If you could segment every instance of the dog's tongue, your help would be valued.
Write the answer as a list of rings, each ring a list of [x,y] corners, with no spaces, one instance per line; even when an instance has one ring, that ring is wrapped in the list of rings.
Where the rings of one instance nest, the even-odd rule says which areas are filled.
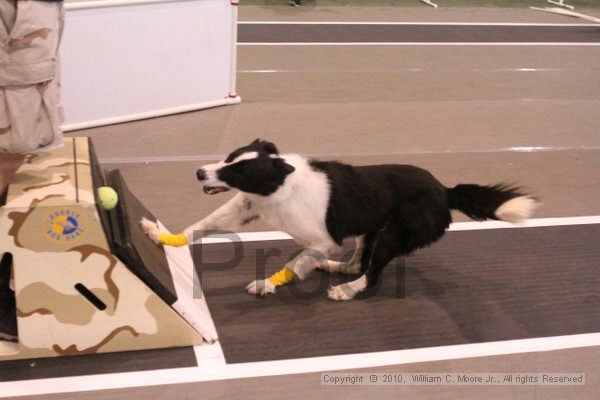
[[[229,190],[228,188],[224,187],[211,187],[205,186],[203,189],[206,194],[212,195],[216,194]]]

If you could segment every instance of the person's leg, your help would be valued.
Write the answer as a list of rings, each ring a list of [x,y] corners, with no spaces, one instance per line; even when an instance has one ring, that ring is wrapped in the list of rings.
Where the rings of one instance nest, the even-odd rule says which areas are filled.
[[[7,44],[0,47],[0,59],[7,63],[0,77],[0,154],[0,190],[3,190],[14,176],[16,169],[22,164],[25,154],[48,150],[62,146],[60,93],[58,51],[63,25],[64,8],[61,3],[41,1],[0,1],[0,42]]]
[[[21,56],[10,60],[14,65],[23,67],[20,71],[5,75],[0,81],[0,197],[3,194],[27,155],[18,153],[29,153],[62,146],[62,133],[59,126],[62,122],[62,111],[60,103],[60,68],[58,58],[58,49],[64,25],[64,6],[60,3],[50,3],[42,1],[18,2],[14,0],[0,0],[0,41],[10,41],[12,47],[19,46]],[[48,30],[48,34],[31,43],[12,43],[41,30]],[[54,68],[31,68],[29,64],[46,65],[49,61],[54,59]],[[39,77],[36,71],[47,71],[53,72]]]
[[[17,170],[24,160],[24,156],[17,154],[11,154],[0,152],[0,197],[5,192],[6,188],[13,178]],[[6,41],[14,25],[16,18],[16,0],[0,1],[0,40]],[[0,136],[9,134],[11,125],[6,112],[4,109],[5,104],[0,104],[0,129]],[[0,92],[0,100],[4,100],[4,96]]]
[[[21,154],[0,153],[0,195],[4,193],[8,186],[12,181],[17,171],[24,161],[26,156]]]

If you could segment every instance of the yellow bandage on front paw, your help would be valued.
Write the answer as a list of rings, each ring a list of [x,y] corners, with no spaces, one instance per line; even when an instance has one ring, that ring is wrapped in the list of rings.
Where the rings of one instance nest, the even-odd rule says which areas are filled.
[[[181,247],[187,245],[188,243],[186,236],[182,234],[159,233],[159,242],[164,245],[172,246],[177,247]]]
[[[279,286],[283,285],[293,280],[295,276],[294,272],[289,268],[285,267],[279,271],[268,278],[274,285]]]

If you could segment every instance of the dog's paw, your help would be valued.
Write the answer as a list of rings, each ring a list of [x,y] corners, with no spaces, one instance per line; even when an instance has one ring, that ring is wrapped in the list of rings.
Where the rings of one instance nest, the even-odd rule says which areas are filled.
[[[141,219],[139,223],[140,227],[147,237],[154,242],[154,243],[159,244],[159,235],[160,233],[157,225],[153,222],[149,220],[144,217],[144,218]]]
[[[365,275],[363,275],[355,280],[350,282],[335,286],[331,286],[328,290],[328,298],[334,300],[349,300],[355,297],[359,293],[366,289],[367,285],[367,279]]]
[[[275,293],[276,287],[271,281],[267,279],[261,280],[256,280],[247,285],[245,289],[248,293],[253,294],[258,294],[264,296],[269,293]]]
[[[328,298],[332,300],[340,301],[349,300],[353,299],[357,292],[353,290],[351,286],[347,284],[342,284],[335,286],[330,286],[327,292],[328,294]]]

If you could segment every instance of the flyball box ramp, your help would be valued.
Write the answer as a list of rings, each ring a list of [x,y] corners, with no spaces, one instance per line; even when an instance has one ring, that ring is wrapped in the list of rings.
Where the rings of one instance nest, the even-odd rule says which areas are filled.
[[[203,337],[211,342],[217,337],[199,286],[194,289],[193,264],[188,248],[158,247],[146,238],[136,222],[143,215],[153,219],[152,215],[130,191],[118,170],[104,174],[96,159],[91,142],[86,138],[69,138],[61,150],[33,155],[19,171],[14,182],[10,185],[4,206],[0,210],[0,251],[12,253],[14,286],[17,310],[18,343],[0,342],[0,360],[88,354],[131,350],[187,346],[202,343]],[[97,205],[96,190],[101,185],[113,186],[119,195],[119,203],[115,209],[107,212]]]

